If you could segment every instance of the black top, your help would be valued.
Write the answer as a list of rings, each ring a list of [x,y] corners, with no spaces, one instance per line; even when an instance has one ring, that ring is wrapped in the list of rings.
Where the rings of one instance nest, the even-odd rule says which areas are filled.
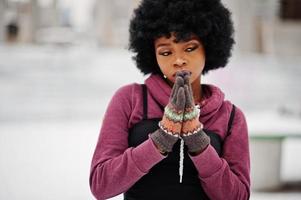
[[[184,167],[182,184],[179,181],[179,162],[180,140],[174,145],[172,152],[168,154],[168,156],[160,162],[155,165],[150,171],[135,183],[128,191],[124,193],[124,200],[165,200],[169,199],[176,200],[205,200],[209,199],[201,186],[197,171],[193,163],[188,154],[186,145],[184,148]],[[130,147],[135,147],[142,143],[148,139],[148,134],[158,130],[158,123],[162,118],[157,118],[147,119],[147,90],[145,85],[142,85],[143,91],[143,119],[132,127],[129,132],[128,142]],[[221,156],[222,150],[222,140],[220,136],[212,131],[204,129],[204,131],[210,138],[211,144],[217,152],[219,156]],[[228,133],[231,126],[235,110],[234,104],[228,126]],[[161,108],[163,112],[163,107],[159,104]]]

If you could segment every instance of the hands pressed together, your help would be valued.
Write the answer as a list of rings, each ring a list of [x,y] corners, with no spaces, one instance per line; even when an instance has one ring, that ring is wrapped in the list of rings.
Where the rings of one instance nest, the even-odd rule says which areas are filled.
[[[190,83],[189,84],[190,72],[182,71],[177,73],[175,82],[170,97],[169,102],[165,108],[164,114],[162,119],[159,123],[160,129],[150,135],[153,140],[161,152],[171,152],[173,146],[179,138],[182,138],[187,146],[189,152],[193,154],[197,154],[203,151],[207,147],[210,142],[210,139],[203,130],[202,131],[203,126],[199,120],[199,114],[200,110],[196,107],[194,102],[192,89]]]

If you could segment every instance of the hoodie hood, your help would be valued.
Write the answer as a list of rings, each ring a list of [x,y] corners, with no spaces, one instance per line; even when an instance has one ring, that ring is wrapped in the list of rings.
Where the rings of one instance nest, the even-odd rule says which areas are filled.
[[[224,93],[217,87],[213,85],[209,84],[201,84],[202,89],[203,93],[203,98],[201,102],[198,102],[195,104],[200,106],[200,120],[203,124],[204,123],[217,113],[221,107],[224,101]],[[156,74],[157,75],[153,74],[152,75],[144,81],[152,98],[156,99],[158,103],[159,103],[164,107],[168,104],[171,91],[171,87],[165,82],[161,76]]]

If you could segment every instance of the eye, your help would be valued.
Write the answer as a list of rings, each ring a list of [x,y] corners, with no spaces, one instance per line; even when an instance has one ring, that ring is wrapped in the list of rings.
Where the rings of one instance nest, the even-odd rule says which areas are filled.
[[[191,47],[190,47],[186,49],[187,52],[191,52],[198,48],[198,45],[196,45]]]
[[[170,55],[172,53],[168,51],[164,51],[166,52],[160,52],[159,55],[166,56]]]

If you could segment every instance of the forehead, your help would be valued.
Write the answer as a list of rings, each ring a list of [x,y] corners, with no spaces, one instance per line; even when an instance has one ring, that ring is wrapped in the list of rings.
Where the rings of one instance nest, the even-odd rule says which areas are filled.
[[[155,46],[162,44],[180,43],[183,43],[188,42],[192,40],[196,40],[196,41],[200,42],[200,40],[196,35],[192,35],[187,38],[186,38],[183,40],[179,41],[175,36],[176,35],[170,35],[172,36],[168,38],[167,36],[162,36],[156,39],[155,40],[154,42]]]

